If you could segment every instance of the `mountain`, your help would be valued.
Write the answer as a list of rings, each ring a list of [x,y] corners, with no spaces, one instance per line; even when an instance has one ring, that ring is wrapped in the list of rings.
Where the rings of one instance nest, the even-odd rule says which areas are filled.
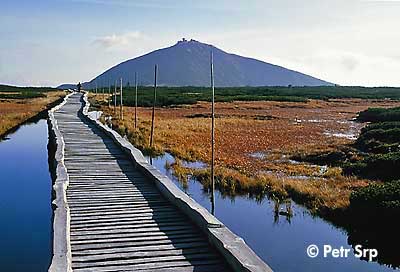
[[[94,87],[96,81],[98,86],[105,86],[121,77],[123,78],[123,84],[134,85],[134,73],[137,72],[139,79],[139,85],[150,85],[154,84],[154,65],[158,64],[158,85],[171,86],[210,86],[210,50],[212,50],[214,55],[214,64],[215,86],[219,87],[240,86],[309,86],[332,85],[331,83],[312,77],[308,75],[258,60],[228,53],[213,46],[196,41],[183,39],[172,46],[154,51],[147,54],[121,63],[111,68],[84,85],[85,88]]]
[[[63,84],[61,85],[60,85],[56,88],[59,89],[66,90],[71,89],[75,89],[77,88],[77,84]]]

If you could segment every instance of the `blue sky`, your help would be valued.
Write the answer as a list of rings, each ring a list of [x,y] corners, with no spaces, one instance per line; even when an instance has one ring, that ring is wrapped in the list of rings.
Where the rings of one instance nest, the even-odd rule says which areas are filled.
[[[40,85],[55,86],[61,83],[89,80],[115,64],[159,48],[170,46],[183,37],[213,44],[223,50],[273,63],[343,85],[390,86],[400,86],[400,15],[400,1],[306,0],[302,1],[288,0],[273,1],[265,0],[230,1],[226,0],[219,1],[135,0],[56,0],[18,1],[2,0],[0,4],[0,83],[20,85]]]

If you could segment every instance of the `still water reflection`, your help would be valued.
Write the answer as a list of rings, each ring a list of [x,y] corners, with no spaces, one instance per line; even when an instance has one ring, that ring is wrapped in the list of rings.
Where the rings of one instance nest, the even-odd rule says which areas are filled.
[[[48,139],[47,121],[42,119],[35,123],[24,125],[0,143],[0,216],[1,220],[0,227],[0,271],[47,271],[52,256],[52,235],[51,180],[49,172],[47,147]]]
[[[342,258],[324,257],[311,258],[307,256],[306,249],[310,244],[314,244],[321,248],[326,244],[336,248],[344,247],[352,249],[348,242],[348,236],[346,232],[334,226],[321,218],[312,216],[305,208],[292,202],[287,207],[287,203],[278,205],[266,198],[260,201],[244,196],[237,196],[233,198],[226,197],[216,192],[215,200],[216,211],[215,215],[219,219],[234,232],[244,238],[247,244],[275,271],[333,271],[393,271],[395,270],[375,262],[368,262],[354,257],[352,252],[348,258]],[[180,183],[165,166],[174,162],[173,156],[168,154],[151,160],[153,165],[170,178],[179,187],[199,203],[210,211],[211,207],[209,195],[204,191],[202,185],[191,178],[187,184]],[[291,216],[286,213],[290,207]],[[205,167],[199,163],[198,167]]]

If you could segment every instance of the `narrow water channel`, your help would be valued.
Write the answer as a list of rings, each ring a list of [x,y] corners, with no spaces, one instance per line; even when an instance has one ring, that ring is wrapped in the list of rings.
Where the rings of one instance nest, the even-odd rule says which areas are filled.
[[[290,218],[280,215],[276,216],[273,202],[266,198],[260,201],[251,198],[240,196],[229,198],[223,196],[217,192],[215,203],[215,216],[235,233],[243,238],[250,247],[276,272],[288,271],[321,271],[325,272],[350,271],[395,271],[393,269],[375,262],[368,262],[355,257],[352,250],[348,258],[337,258],[329,257],[325,258],[320,255],[315,258],[307,257],[306,248],[311,244],[316,244],[321,250],[324,245],[330,245],[335,248],[352,248],[348,241],[348,236],[346,232],[334,226],[321,218],[313,216],[303,207],[292,202],[291,207],[294,215]],[[152,159],[153,165],[170,178],[179,187],[199,203],[210,211],[211,207],[209,194],[203,191],[203,187],[200,183],[190,179],[186,187],[173,176],[171,171],[166,169],[166,163],[173,164],[174,158],[169,154],[160,157]]]
[[[0,271],[47,271],[52,255],[52,219],[51,196],[52,184],[49,171],[47,146],[48,142],[48,130],[46,120],[42,119],[35,123],[27,124],[22,126],[0,143],[0,216],[1,220],[0,227]]]

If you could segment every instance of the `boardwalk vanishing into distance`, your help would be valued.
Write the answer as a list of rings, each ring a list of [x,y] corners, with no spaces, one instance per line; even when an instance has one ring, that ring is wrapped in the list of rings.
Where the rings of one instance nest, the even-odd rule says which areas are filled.
[[[56,157],[57,173],[55,184],[56,204],[54,224],[54,255],[50,271],[200,271],[270,271],[269,267],[238,237],[231,232],[219,221],[182,192],[168,179],[147,163],[139,152],[114,132],[88,117],[84,108],[86,100],[81,93],[73,93],[67,97],[64,103],[49,113],[49,125],[57,147]]]

